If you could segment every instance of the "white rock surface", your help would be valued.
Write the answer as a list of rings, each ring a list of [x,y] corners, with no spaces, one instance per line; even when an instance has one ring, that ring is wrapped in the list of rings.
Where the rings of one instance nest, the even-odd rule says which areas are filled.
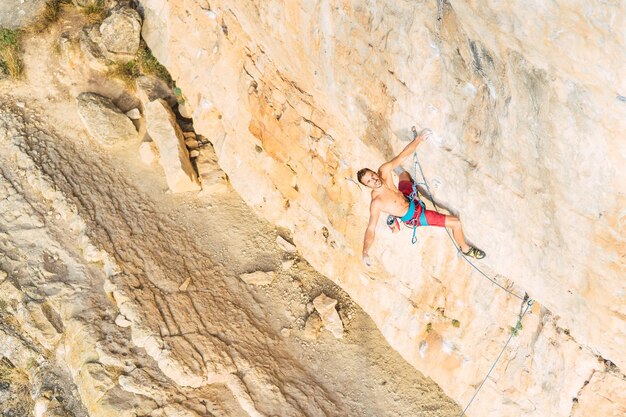
[[[206,9],[168,6],[161,0],[146,0],[143,35],[155,55],[165,64],[194,106],[194,130],[213,139],[219,162],[236,190],[267,219],[290,230],[302,256],[344,289],[373,317],[388,341],[413,365],[433,378],[461,404],[469,400],[479,379],[508,335],[503,330],[514,324],[520,301],[504,294],[460,260],[444,233],[432,228],[419,230],[419,245],[411,246],[405,233],[392,236],[379,229],[373,252],[380,269],[364,271],[359,257],[368,215],[369,194],[349,180],[361,166],[376,167],[406,146],[412,124],[433,129],[434,135],[417,151],[423,168],[438,201],[460,215],[469,238],[488,253],[481,266],[520,294],[526,291],[539,302],[527,320],[539,325],[527,325],[500,364],[507,371],[471,406],[474,415],[569,416],[577,393],[595,368],[595,351],[624,369],[626,334],[623,318],[624,234],[620,220],[626,176],[622,136],[626,130],[625,81],[621,74],[626,65],[624,37],[619,35],[626,10],[598,3],[450,2],[427,3],[380,1],[362,7],[323,1],[297,2],[291,8],[259,1],[243,3],[226,0],[211,2],[211,11],[225,20],[207,18]],[[199,19],[206,23],[196,34],[186,30]],[[214,44],[214,50],[199,54],[197,45]],[[333,237],[334,246],[320,232],[325,226]],[[570,337],[556,331],[567,328]]]
[[[288,259],[290,260],[286,260],[282,261],[281,266],[283,270],[289,270],[294,265],[295,261],[294,259]]]
[[[331,298],[322,293],[313,300],[313,304],[321,319],[325,329],[332,333],[335,338],[339,339],[343,337],[344,330],[342,321],[335,307],[337,303],[337,300]]]
[[[166,178],[169,188],[173,192],[199,191],[200,187],[195,172],[189,160],[189,154],[184,144],[183,136],[179,126],[176,123],[175,116],[167,103],[163,99],[158,99],[145,104],[145,113],[147,130],[150,136],[156,144],[159,152],[159,161],[165,172]]]
[[[138,12],[132,8],[124,7],[119,7],[112,10],[100,25],[101,41],[103,46],[109,54],[113,55],[118,60],[127,61],[133,59],[139,47],[142,20]]]
[[[10,29],[14,29],[22,27],[34,21],[41,13],[44,9],[46,1],[44,0],[31,0],[27,1],[21,0],[3,0],[0,4],[0,27]]]
[[[132,120],[137,120],[141,119],[141,114],[138,108],[134,108],[124,113]]]
[[[81,32],[79,36],[79,48],[86,62],[94,71],[105,72],[108,70],[108,63],[107,58],[99,45],[100,41],[100,33],[97,26],[86,26]],[[66,45],[65,50],[69,49]]]
[[[309,315],[305,323],[304,333],[303,335],[305,339],[311,341],[316,340],[319,338],[323,323],[318,313],[313,313]]]
[[[277,236],[276,241],[279,247],[284,251],[292,254],[296,253],[296,246],[289,242],[281,236]]]
[[[188,100],[185,99],[182,103],[179,103],[178,108],[178,110],[181,116],[188,119],[192,118],[193,114],[193,110],[190,105],[188,101]]]
[[[115,324],[116,324],[121,327],[129,327],[132,323],[122,315],[118,315],[115,320]]]
[[[101,145],[109,147],[124,144],[137,138],[137,132],[135,127],[129,118],[118,108],[113,103],[109,98],[93,93],[80,93],[77,98],[77,103],[78,113],[85,127],[90,135]]]
[[[573,408],[572,417],[600,416],[607,417],[620,417],[626,415],[626,391],[624,391],[625,384],[623,375],[607,373],[594,373],[577,398],[577,402]]]
[[[195,149],[191,151],[197,156],[196,163],[202,186],[203,193],[213,194],[216,193],[222,193],[228,191],[228,179],[225,173],[220,167],[217,161],[217,157],[213,147],[211,144],[207,144],[199,149]]]
[[[280,255],[271,244],[275,230],[254,215],[236,195],[224,196],[211,212],[196,205],[193,196],[164,194],[156,175],[136,166],[131,147],[113,152],[75,142],[77,123],[63,126],[66,135],[59,133],[57,116],[17,107],[4,94],[0,108],[0,223],[3,231],[0,235],[0,353],[32,379],[19,386],[27,409],[10,415],[28,415],[39,398],[51,399],[47,407],[60,415],[114,417],[185,415],[248,416],[295,415],[308,414],[376,416],[419,409],[422,400],[414,392],[414,385],[390,380],[392,374],[375,365],[368,368],[378,380],[389,380],[389,384],[371,386],[344,373],[334,374],[337,363],[356,371],[364,364],[350,353],[362,350],[349,343],[341,347],[341,357],[330,357],[338,346],[325,340],[314,345],[322,360],[311,356],[306,344],[299,343],[301,304],[306,298],[305,289],[294,280],[282,280],[277,288],[250,292],[236,278],[240,272],[279,262]],[[453,412],[458,408],[434,383],[407,369],[397,355],[387,358],[388,347],[376,331],[366,336],[380,351],[372,356],[372,362],[390,364],[431,393],[427,403]],[[325,388],[330,379],[319,382],[316,373],[328,375],[350,401],[343,405]],[[329,283],[303,263],[298,278],[316,286]],[[52,328],[63,337],[45,340],[52,349],[47,350],[36,341],[35,332]],[[246,253],[234,254],[234,262],[219,264],[230,245],[245,249]],[[10,407],[0,391],[0,415]],[[293,329],[297,337],[281,337],[281,328]],[[193,279],[187,291],[180,291],[181,280]],[[372,324],[361,311],[361,323],[372,329]],[[76,122],[79,117],[72,111],[64,115]],[[27,304],[41,304],[41,310],[27,308]],[[71,101],[53,110],[72,108]],[[188,201],[189,205],[175,206],[176,201]],[[268,235],[246,232],[264,230]]]
[[[254,271],[256,272],[241,274],[239,278],[248,284],[253,285],[267,285],[272,283],[275,278],[275,272],[271,271],[270,272],[260,271]]]
[[[139,147],[139,152],[141,161],[146,165],[150,165],[158,159],[158,150],[156,146],[155,142],[151,141],[149,142],[142,142]]]

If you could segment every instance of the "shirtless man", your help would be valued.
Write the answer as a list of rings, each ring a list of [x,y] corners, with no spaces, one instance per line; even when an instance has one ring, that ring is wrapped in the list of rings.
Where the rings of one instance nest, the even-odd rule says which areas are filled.
[[[409,196],[412,191],[412,180],[409,174],[405,171],[399,174],[399,183],[397,188],[394,184],[391,173],[394,169],[398,168],[405,159],[414,153],[418,145],[432,133],[429,129],[425,129],[399,153],[396,157],[380,166],[377,173],[368,168],[364,168],[358,171],[357,176],[359,182],[372,190],[371,194],[370,215],[369,222],[364,236],[363,253],[363,261],[367,266],[371,266],[368,253],[374,241],[376,227],[381,211],[400,218],[404,222],[409,225],[447,227],[452,229],[454,239],[461,250],[465,255],[480,259],[485,258],[485,253],[481,250],[466,244],[460,220],[456,217],[442,214],[435,211],[425,210],[417,201],[410,201]],[[399,225],[394,222],[394,233],[399,231]],[[425,220],[428,224],[423,224]]]

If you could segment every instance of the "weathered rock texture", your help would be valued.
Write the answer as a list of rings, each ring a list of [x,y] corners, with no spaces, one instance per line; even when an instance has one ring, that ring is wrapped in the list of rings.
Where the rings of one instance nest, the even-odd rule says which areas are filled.
[[[323,294],[321,294],[313,300],[314,306],[320,317],[325,328],[330,332],[338,339],[343,337],[344,330],[342,322],[336,309],[337,301]]]
[[[119,7],[112,10],[100,25],[93,25],[84,27],[79,38],[80,49],[92,69],[105,72],[113,61],[127,62],[133,59],[139,47],[141,27],[141,18],[136,10],[126,7]]]
[[[35,20],[44,9],[47,0],[30,0],[26,1],[22,0],[3,0],[0,4],[0,28],[5,28],[12,29],[19,28],[28,24]]]
[[[171,191],[176,192],[193,191],[200,190],[200,186],[198,182],[196,174],[189,159],[189,154],[185,146],[182,131],[176,122],[176,118],[169,106],[163,99],[159,99],[145,104],[145,112],[147,128],[148,133],[157,145],[159,153],[159,161],[164,169],[168,185]]]
[[[109,98],[93,93],[81,93],[77,98],[77,103],[78,113],[88,132],[92,137],[102,145],[107,146],[113,146],[123,144],[129,141],[137,138],[137,132],[132,122]]]
[[[590,388],[605,390],[605,395],[585,395],[587,405],[605,401],[614,388],[597,383],[584,385],[591,375],[608,375],[597,354],[625,369],[624,215],[626,172],[623,161],[626,118],[625,38],[622,33],[626,11],[622,3],[454,1],[423,2],[255,1],[213,1],[202,6],[193,1],[140,0],[144,13],[143,35],[155,55],[166,66],[191,103],[196,131],[213,140],[220,164],[244,199],[270,220],[292,231],[300,252],[321,271],[343,287],[373,317],[391,344],[412,364],[433,378],[459,403],[468,401],[514,326],[520,302],[489,283],[459,258],[442,230],[419,230],[419,244],[411,247],[407,233],[391,236],[380,228],[374,250],[375,268],[365,271],[360,262],[361,241],[367,217],[368,193],[347,179],[363,166],[375,167],[405,146],[411,125],[432,128],[435,134],[418,152],[437,202],[461,216],[468,237],[489,254],[480,267],[520,294],[527,291],[538,302],[468,414],[478,416],[569,416],[578,394]],[[617,382],[624,392],[624,376],[617,370]]]
[[[124,60],[129,60],[133,58],[139,47],[141,26],[141,18],[136,10],[123,7],[114,9],[100,25],[100,30],[102,43],[108,52]]]
[[[215,151],[212,145],[208,143],[199,150],[199,154],[196,160],[196,164],[203,192],[208,193],[219,193],[228,191],[228,180],[226,175],[219,165],[217,159]],[[196,141],[194,145],[197,147],[198,142]]]
[[[445,417],[458,415],[460,409],[430,380],[407,370],[405,362],[389,350],[372,325],[341,290],[320,276],[300,259],[293,274],[277,272],[273,284],[260,290],[237,279],[242,272],[279,265],[283,253],[275,246],[275,230],[256,216],[237,196],[228,195],[226,215],[213,216],[214,210],[170,204],[168,200],[198,202],[194,195],[164,195],[154,184],[138,189],[127,166],[137,161],[135,152],[110,152],[123,160],[115,161],[77,135],[59,136],[32,109],[24,109],[0,96],[0,300],[0,414],[22,416],[33,414],[49,417],[213,416],[217,417],[308,416],[390,416]],[[362,327],[351,332],[359,342],[364,340],[369,350],[363,351],[353,340],[344,343],[304,342],[302,334],[309,296],[303,285],[324,286],[340,298],[344,309]],[[4,395],[8,384],[9,394],[20,391],[19,399]],[[228,241],[230,253],[216,249]],[[159,177],[146,171],[149,181]],[[72,110],[73,126],[78,119]],[[198,216],[199,221],[183,220]]]

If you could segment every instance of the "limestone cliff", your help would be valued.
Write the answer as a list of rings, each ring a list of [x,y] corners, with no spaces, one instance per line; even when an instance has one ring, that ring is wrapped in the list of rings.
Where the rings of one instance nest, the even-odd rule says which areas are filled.
[[[625,369],[624,235],[626,94],[624,25],[626,13],[623,3],[454,1],[320,1],[139,0],[144,22],[142,35],[154,53],[170,71],[191,107],[196,130],[210,139],[234,187],[257,212],[292,232],[300,252],[318,269],[346,290],[372,317],[393,347],[461,404],[470,398],[514,325],[520,302],[486,281],[457,256],[443,230],[419,230],[419,243],[412,247],[407,231],[396,237],[379,228],[374,252],[377,265],[368,271],[359,262],[369,195],[349,179],[364,165],[374,168],[405,146],[411,125],[433,128],[435,136],[417,150],[437,202],[462,218],[468,237],[489,254],[480,267],[518,293],[528,292],[537,302],[471,411],[470,415],[545,416],[590,415],[585,410],[600,407],[619,414],[611,396],[595,392],[624,392],[624,377],[613,365]]]

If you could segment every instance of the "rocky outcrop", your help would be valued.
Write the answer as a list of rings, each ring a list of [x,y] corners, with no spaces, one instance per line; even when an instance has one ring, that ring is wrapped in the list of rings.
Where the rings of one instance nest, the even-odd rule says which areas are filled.
[[[144,105],[150,102],[158,99],[162,99],[166,101],[171,108],[176,104],[176,99],[168,85],[162,80],[156,77],[143,75],[138,77],[136,80],[136,88],[138,97]]]
[[[624,380],[622,375],[611,372],[607,373],[594,373],[589,380],[586,380],[584,386],[579,394],[574,400],[575,404],[572,411],[571,417],[601,416],[612,417],[617,417],[626,415],[626,393],[624,390]]]
[[[198,150],[198,155],[196,159],[196,165],[201,183],[203,193],[214,194],[228,191],[228,180],[226,174],[220,167],[218,163],[214,148],[210,143],[207,143]],[[197,145],[197,140],[194,145],[192,142],[191,146]]]
[[[32,0],[28,1],[20,0],[3,0],[0,4],[0,28],[15,29],[28,25],[40,15],[44,9],[47,0]]]
[[[271,272],[259,271],[253,272],[240,275],[240,278],[246,283],[252,285],[266,285],[271,284],[275,277],[275,273],[270,271]]]
[[[623,323],[623,265],[619,260],[625,246],[619,212],[626,172],[619,157],[626,116],[623,97],[624,43],[617,33],[625,12],[622,7],[516,4],[463,2],[401,3],[386,0],[366,7],[323,1],[297,2],[286,8],[259,1],[243,3],[226,0],[211,2],[210,10],[163,0],[141,0],[145,14],[142,34],[156,57],[164,63],[190,102],[196,131],[212,139],[220,163],[234,187],[258,213],[292,232],[302,256],[341,286],[372,316],[389,341],[409,362],[433,378],[458,402],[467,402],[515,324],[520,301],[496,288],[459,258],[442,230],[419,230],[419,244],[411,246],[405,232],[398,237],[379,230],[374,251],[375,267],[365,271],[359,258],[370,196],[350,179],[363,165],[374,168],[406,146],[412,125],[431,127],[435,133],[417,152],[437,203],[460,215],[469,238],[489,253],[479,267],[518,294],[528,293],[537,301],[519,336],[514,340],[468,415],[569,416],[578,392],[591,374],[607,372],[597,353],[624,369],[626,338]],[[412,163],[404,165],[414,175]]]
[[[147,165],[151,165],[152,163],[157,161],[158,157],[158,150],[155,143],[152,141],[145,141],[140,144],[139,149],[139,155],[142,162]]]
[[[141,18],[135,9],[122,7],[114,9],[104,20],[99,27],[101,38],[101,42],[107,53],[112,55],[116,60],[125,61],[132,60],[139,48],[141,25]]]
[[[85,127],[90,135],[100,144],[104,146],[109,147],[127,143],[137,138],[137,131],[131,120],[108,98],[94,93],[81,93],[77,98],[77,103],[78,113]]]
[[[236,417],[284,415],[375,416],[406,413],[418,416],[425,407],[436,408],[441,416],[458,416],[458,407],[431,381],[409,372],[361,311],[359,323],[367,328],[351,333],[377,349],[378,355],[362,354],[375,365],[364,369],[360,355],[354,360],[354,345],[302,342],[301,327],[306,296],[301,282],[319,281],[341,292],[300,260],[291,274],[283,273],[278,287],[252,288],[239,280],[240,269],[254,270],[253,264],[280,265],[281,253],[273,244],[273,232],[231,193],[226,200],[233,214],[210,217],[215,210],[172,205],[171,201],[199,201],[192,196],[173,196],[153,191],[160,186],[130,181],[134,172],[153,180],[158,177],[135,165],[135,153],[113,152],[119,159],[113,161],[101,150],[71,136],[58,136],[32,111],[15,111],[16,105],[2,101],[0,108],[0,218],[2,225],[0,245],[0,299],[0,362],[9,357],[20,373],[58,363],[65,373],[50,372],[40,388],[34,375],[20,387],[33,388],[22,393],[35,401],[34,414],[67,410],[66,415],[98,417],[148,415],[157,417],[207,415]],[[231,237],[234,244],[246,244],[242,263],[221,261],[229,258],[214,238]],[[327,382],[337,364],[386,383],[370,385],[340,372],[338,382]],[[419,392],[408,399],[396,397],[407,386],[412,393],[418,385]],[[32,333],[53,346],[49,351],[31,337]],[[4,338],[7,322],[17,323],[16,330]],[[380,363],[390,366],[391,359],[396,371],[380,373]],[[190,227],[177,216],[200,218]],[[336,400],[334,388],[339,386],[346,400]],[[357,309],[342,292],[344,307]],[[22,416],[32,407],[32,401],[24,404]],[[415,383],[403,384],[401,375]],[[246,230],[264,231],[246,236]],[[250,228],[241,231],[242,219]],[[321,354],[311,356],[311,347]],[[130,166],[115,168],[125,161]],[[295,297],[283,297],[285,291]]]
[[[176,118],[169,106],[163,99],[158,99],[145,104],[146,129],[149,135],[157,146],[159,153],[159,161],[164,170],[169,189],[173,192],[198,191],[200,188],[196,174],[189,159],[189,154],[185,146],[184,139],[181,129],[176,122]]]
[[[80,49],[89,65],[96,71],[106,71],[110,62],[128,62],[134,58],[139,48],[141,27],[141,18],[136,10],[126,7],[119,7],[112,10],[100,25],[86,26],[81,32],[79,39]]]
[[[343,324],[336,309],[337,302],[338,301],[329,297],[324,294],[321,294],[312,301],[316,311],[317,311],[325,329],[332,333],[334,337],[339,339],[343,337],[344,331]]]
[[[108,68],[108,61],[102,49],[99,45],[100,32],[97,26],[84,27],[79,36],[79,47],[82,54],[89,67],[96,71],[105,72]]]

